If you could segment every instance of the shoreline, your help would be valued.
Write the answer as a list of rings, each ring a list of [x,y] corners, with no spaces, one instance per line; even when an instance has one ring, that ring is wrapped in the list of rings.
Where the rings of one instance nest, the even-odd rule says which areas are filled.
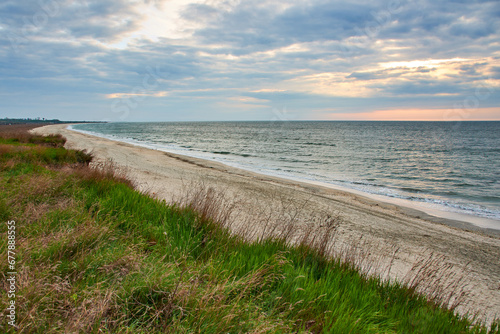
[[[475,232],[483,233],[490,236],[500,237],[500,220],[498,220],[451,211],[447,211],[435,205],[416,201],[370,193],[337,185],[319,181],[305,180],[291,176],[281,175],[273,175],[258,171],[254,171],[243,167],[231,165],[214,159],[204,158],[172,152],[167,149],[155,148],[148,146],[145,142],[144,144],[131,142],[110,138],[104,135],[96,134],[83,130],[73,129],[71,124],[67,124],[67,130],[73,131],[86,135],[97,137],[138,147],[168,153],[174,156],[192,160],[198,165],[206,165],[211,163],[220,164],[228,170],[233,169],[248,173],[252,173],[259,177],[289,185],[298,184],[306,188],[312,186],[335,190],[356,196],[365,201],[378,203],[380,205],[393,205],[406,214],[411,217],[424,219],[435,223],[444,224],[452,227]]]
[[[334,242],[338,247],[349,246],[360,252],[366,252],[367,262],[376,264],[369,269],[371,274],[384,275],[389,279],[402,281],[418,262],[430,258],[437,258],[441,267],[449,266],[454,273],[468,273],[464,287],[467,296],[464,305],[458,307],[457,312],[464,314],[478,313],[479,318],[490,322],[500,314],[500,238],[496,233],[464,222],[432,217],[420,211],[388,203],[384,203],[365,196],[323,186],[264,175],[228,166],[221,163],[146,148],[66,129],[66,124],[35,128],[34,132],[41,134],[59,133],[67,138],[67,148],[91,150],[98,161],[113,160],[117,167],[123,168],[137,185],[139,190],[170,202],[175,201],[189,186],[200,182],[223,191],[228,198],[238,203],[239,217],[250,228],[265,228],[265,223],[275,218],[279,222],[280,214],[293,215],[298,229],[320,213],[339,216],[341,220]]]

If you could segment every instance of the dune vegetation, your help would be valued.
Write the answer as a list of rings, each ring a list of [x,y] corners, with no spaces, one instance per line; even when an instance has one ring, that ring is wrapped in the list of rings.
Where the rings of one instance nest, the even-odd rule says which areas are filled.
[[[498,322],[488,327],[458,315],[437,297],[430,298],[416,293],[419,281],[407,286],[363,275],[348,261],[328,257],[326,247],[329,234],[335,230],[335,218],[325,223],[330,227],[320,240],[305,236],[292,246],[286,234],[252,241],[231,233],[209,189],[184,204],[169,204],[134,189],[133,183],[110,163],[93,162],[91,153],[64,149],[65,139],[60,136],[39,137],[26,132],[30,127],[5,127],[0,132],[0,235],[2,288],[8,292],[7,272],[12,271],[7,260],[8,238],[8,221],[15,221],[16,328],[9,325],[6,310],[12,298],[3,292],[0,298],[3,315],[0,332],[43,333],[499,333]]]

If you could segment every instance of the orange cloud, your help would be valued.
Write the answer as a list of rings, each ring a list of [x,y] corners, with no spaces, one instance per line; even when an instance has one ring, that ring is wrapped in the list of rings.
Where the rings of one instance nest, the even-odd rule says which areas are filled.
[[[143,91],[145,92],[135,93],[117,93],[107,94],[104,96],[108,99],[112,99],[127,98],[136,96],[145,97],[164,97],[168,95],[169,93],[165,91],[155,92],[147,92]]]

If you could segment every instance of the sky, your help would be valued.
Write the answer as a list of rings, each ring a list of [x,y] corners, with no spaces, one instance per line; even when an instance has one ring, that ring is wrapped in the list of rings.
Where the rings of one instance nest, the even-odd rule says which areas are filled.
[[[311,120],[500,120],[500,1],[448,0],[357,0],[351,1],[325,0],[219,0],[12,0],[1,0],[0,5],[0,118],[33,117],[67,120],[124,121]]]

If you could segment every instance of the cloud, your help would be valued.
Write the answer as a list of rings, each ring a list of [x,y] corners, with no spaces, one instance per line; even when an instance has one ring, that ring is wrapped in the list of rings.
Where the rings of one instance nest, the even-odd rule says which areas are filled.
[[[128,120],[182,118],[208,117],[204,113],[221,118],[249,119],[270,116],[269,111],[286,107],[299,119],[327,117],[330,111],[347,114],[377,110],[446,109],[474,95],[477,88],[486,86],[496,91],[500,88],[500,9],[497,1],[380,1],[300,0],[292,1],[236,0],[214,1],[195,0],[191,1],[61,0],[35,0],[17,1],[5,0],[0,5],[0,88],[3,93],[0,111],[7,113],[35,113],[42,110],[64,119],[80,117],[75,110],[90,110],[87,117],[123,120],[125,113],[116,113],[110,102],[123,102],[127,109]],[[499,104],[500,95],[492,94],[481,102],[481,108],[489,108]]]
[[[216,5],[194,4],[188,7],[183,13],[183,18],[190,21],[201,19],[206,25],[195,32],[195,37],[199,38],[203,43],[214,44],[222,43],[238,49],[238,55],[258,50],[268,50],[292,44],[316,41],[339,40],[354,34],[356,25],[371,19],[370,11],[374,9],[371,5],[351,3],[341,1],[317,2],[312,5],[308,2],[300,2],[296,5],[287,7],[283,4],[284,10],[279,10],[280,1],[268,5],[261,1],[250,1],[240,3],[232,8],[221,8]]]
[[[138,28],[139,24],[144,18],[139,13],[137,2],[131,2],[124,0],[85,0],[81,1],[63,0],[28,0],[24,1],[7,1],[0,8],[0,19],[8,28],[8,33],[29,41],[35,38],[47,38],[67,41],[85,38],[103,42],[111,42],[119,39]]]
[[[493,120],[497,119],[500,112],[500,108],[492,108],[476,109],[461,113],[454,109],[425,109],[420,108],[416,109],[411,109],[377,110],[369,112],[353,113],[331,113],[324,116],[331,120],[374,120],[397,121],[450,121]]]
[[[130,98],[137,97],[164,97],[166,96],[170,93],[165,91],[154,92],[150,93],[144,90],[143,92],[135,93],[120,93],[106,94],[105,97],[109,99],[120,99],[127,98],[132,97]]]

